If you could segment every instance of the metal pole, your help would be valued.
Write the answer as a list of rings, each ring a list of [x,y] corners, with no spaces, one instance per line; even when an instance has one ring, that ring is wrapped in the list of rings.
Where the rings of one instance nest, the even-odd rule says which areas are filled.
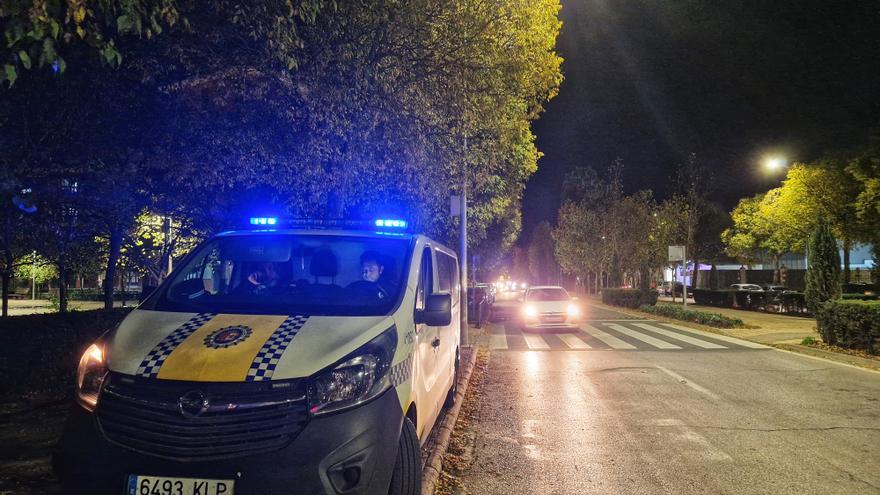
[[[686,244],[683,249],[683,307],[687,309],[687,272],[688,274],[687,265],[687,259]]]
[[[32,301],[36,300],[35,299],[36,285],[35,280],[37,264],[37,254],[35,250],[33,251],[32,278]]]
[[[461,317],[460,340],[462,346],[468,345],[468,300],[467,296],[468,286],[468,265],[467,261],[468,257],[467,244],[467,165],[467,138],[465,135],[464,142],[464,154],[460,201],[460,263],[461,275],[460,279],[461,287],[461,293],[460,310]]]

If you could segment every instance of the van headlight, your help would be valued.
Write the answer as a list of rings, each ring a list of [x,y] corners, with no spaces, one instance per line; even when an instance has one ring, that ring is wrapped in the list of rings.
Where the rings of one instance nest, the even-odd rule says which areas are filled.
[[[308,396],[310,413],[317,415],[341,410],[356,406],[378,396],[391,387],[389,371],[397,344],[397,329],[393,326],[336,364],[318,373],[309,379]]]
[[[77,371],[76,380],[76,397],[79,404],[90,411],[94,411],[97,405],[101,388],[107,374],[106,362],[103,348],[97,344],[92,344],[85,351],[80,360]]]

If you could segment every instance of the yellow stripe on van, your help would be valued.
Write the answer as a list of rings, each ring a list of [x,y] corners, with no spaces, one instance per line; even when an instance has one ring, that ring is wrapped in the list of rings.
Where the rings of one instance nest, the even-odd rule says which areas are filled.
[[[158,373],[159,379],[217,382],[236,382],[245,381],[249,369],[258,352],[273,333],[285,320],[288,316],[260,315],[244,315],[222,314],[216,316],[192,334],[173,351],[165,361]],[[252,331],[247,338],[227,347],[211,347],[205,343],[206,338],[217,331],[229,327],[247,327]]]

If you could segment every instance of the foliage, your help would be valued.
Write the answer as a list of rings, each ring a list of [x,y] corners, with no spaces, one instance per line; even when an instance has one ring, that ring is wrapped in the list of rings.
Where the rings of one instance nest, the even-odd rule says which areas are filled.
[[[804,313],[805,307],[805,297],[803,293],[788,292],[783,294],[768,292],[760,292],[740,291],[729,289],[716,290],[695,288],[690,292],[693,296],[696,304],[750,310],[800,314]]]
[[[64,73],[68,62],[61,54],[73,50],[73,45],[83,45],[98,54],[102,62],[112,67],[120,67],[123,57],[116,44],[122,36],[144,37],[149,38],[178,23],[180,16],[176,0],[138,0],[116,1],[80,0],[59,1],[31,0],[1,0],[0,5],[0,17],[5,43],[0,50],[0,63],[4,63],[4,70],[0,74],[0,82],[7,81],[10,87],[17,81],[20,69],[48,68],[57,73]]]
[[[874,242],[880,219],[872,216],[874,205],[864,202],[872,199],[870,175],[878,173],[871,166],[870,152],[866,151],[853,160],[851,151],[834,153],[808,164],[797,163],[790,168],[781,186],[751,198],[742,199],[731,214],[734,225],[722,234],[727,253],[746,263],[759,259],[763,251],[779,256],[787,252],[804,252],[808,237],[816,227],[818,218],[823,217],[827,219],[836,237],[842,240],[846,263],[849,249],[854,242]]]
[[[737,328],[745,326],[744,322],[737,318],[728,317],[720,314],[694,310],[687,310],[677,305],[663,304],[652,306],[642,306],[638,310],[653,314],[683,321],[689,321],[717,328]]]
[[[44,19],[29,17],[28,2],[0,2],[0,23],[58,22],[59,33],[49,33],[60,65],[72,68],[58,78],[47,71],[33,71],[5,92],[0,115],[0,163],[10,163],[16,177],[45,187],[39,192],[42,254],[69,267],[77,250],[98,238],[108,269],[115,264],[114,241],[123,232],[123,260],[157,276],[170,245],[132,222],[144,209],[180,222],[181,236],[198,238],[229,226],[254,209],[298,216],[370,217],[391,212],[411,217],[414,227],[447,241],[456,240],[456,220],[447,216],[448,198],[466,180],[470,194],[469,243],[494,263],[511,247],[520,229],[520,202],[525,181],[536,169],[539,156],[530,126],[557,91],[562,77],[556,47],[559,1],[517,2],[468,0],[358,3],[333,1],[173,3],[168,0],[120,2],[70,2]],[[56,194],[60,183],[73,180],[84,186],[76,196]],[[111,65],[95,59],[95,51],[112,47]],[[16,63],[18,49],[0,54]],[[88,49],[89,41],[101,39],[103,43]],[[136,10],[142,17],[128,16],[126,9]]]
[[[190,230],[189,223],[185,220],[159,215],[146,210],[137,215],[134,227],[126,232],[122,253],[122,257],[126,266],[137,267],[156,284],[165,278],[169,259],[173,261],[178,260],[195,247],[198,242],[204,239],[204,234]]]
[[[589,168],[577,168],[567,176],[563,188],[567,197],[559,211],[558,225],[553,234],[556,244],[556,257],[564,272],[578,275],[586,281],[592,275],[597,284],[602,274],[609,274],[609,285],[621,285],[623,273],[630,282],[638,280],[644,289],[650,285],[651,275],[666,265],[667,246],[683,240],[681,205],[668,201],[657,205],[650,191],[639,191],[628,196],[623,194],[620,180],[621,160],[616,160],[609,169],[607,181]]]
[[[880,302],[827,301],[819,309],[816,314],[817,326],[822,338],[826,343],[843,347],[859,349],[874,354],[880,350],[880,310]]]
[[[658,291],[651,289],[628,289],[606,288],[601,290],[601,296],[603,304],[626,307],[634,309],[644,305],[652,306],[657,303],[658,295]]]
[[[528,248],[529,270],[532,275],[532,283],[547,284],[551,282],[556,274],[556,265],[554,253],[555,248],[550,225],[546,220],[537,224],[532,232]]]
[[[824,303],[840,297],[840,260],[837,243],[829,225],[821,218],[810,238],[805,294],[806,304],[809,310],[815,314]]]
[[[37,284],[44,284],[58,277],[57,267],[52,264],[49,260],[39,255],[35,259],[33,255],[21,257],[17,262],[17,267],[14,274],[16,278],[30,281],[34,279]]]

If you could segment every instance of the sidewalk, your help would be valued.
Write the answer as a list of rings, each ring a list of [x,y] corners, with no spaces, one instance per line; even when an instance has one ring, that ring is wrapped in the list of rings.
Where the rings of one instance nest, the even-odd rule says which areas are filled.
[[[765,344],[799,344],[805,337],[812,337],[818,340],[819,336],[814,319],[805,317],[783,315],[779,314],[700,305],[689,302],[687,308],[700,311],[715,313],[734,318],[738,318],[751,328],[724,329],[724,333]],[[673,304],[669,297],[661,297],[657,304]],[[677,298],[675,305],[682,306],[681,298]]]
[[[9,299],[9,316],[17,316],[33,314],[51,313],[56,311],[49,300],[41,299],[32,300],[30,299]],[[69,309],[79,311],[102,309],[105,304],[101,301],[69,301],[68,304]],[[126,306],[133,306],[137,304],[137,300],[126,301]],[[121,301],[114,302],[114,307],[122,307]]]

